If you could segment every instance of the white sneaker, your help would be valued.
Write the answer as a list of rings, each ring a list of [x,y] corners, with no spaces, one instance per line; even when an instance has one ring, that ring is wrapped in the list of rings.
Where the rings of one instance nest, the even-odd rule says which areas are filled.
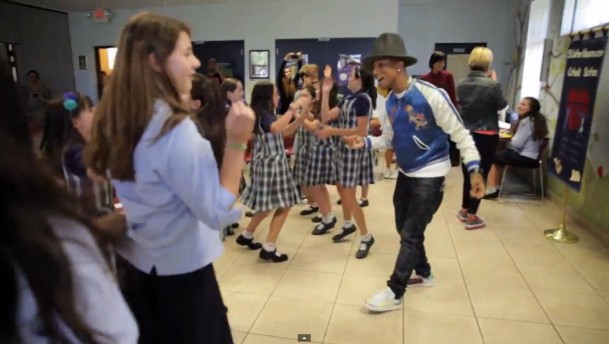
[[[393,172],[389,169],[385,169],[383,172],[383,178],[386,179],[390,179],[391,177],[391,172]]]
[[[366,300],[364,306],[369,310],[375,312],[386,312],[402,308],[403,298],[397,299],[396,300],[395,295],[389,287],[385,289],[377,292],[373,296]]]
[[[415,274],[413,274],[409,280],[408,283],[408,287],[432,287],[434,284],[433,279],[433,274],[426,278]]]
[[[399,171],[397,170],[392,170],[390,174],[389,180],[390,179],[397,179],[399,174]]]

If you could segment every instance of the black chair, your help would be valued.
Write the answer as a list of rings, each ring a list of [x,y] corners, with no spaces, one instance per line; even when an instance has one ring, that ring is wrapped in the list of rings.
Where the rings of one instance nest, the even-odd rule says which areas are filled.
[[[543,163],[545,154],[547,149],[549,145],[549,138],[544,138],[540,146],[539,151],[538,161],[539,163],[537,167],[531,168],[524,168],[532,170],[533,176],[533,181],[534,193],[537,194],[537,179],[539,178],[539,182],[541,187],[541,203],[543,204],[545,197],[545,191],[543,173]],[[499,197],[501,200],[502,195],[505,194],[504,189],[504,183],[509,169],[509,165],[506,165],[505,168],[501,183]],[[537,177],[538,173],[540,177]]]

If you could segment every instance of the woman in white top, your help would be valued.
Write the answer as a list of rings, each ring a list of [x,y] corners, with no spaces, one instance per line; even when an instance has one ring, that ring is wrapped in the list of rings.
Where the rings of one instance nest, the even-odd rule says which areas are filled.
[[[137,342],[138,330],[135,320],[120,292],[109,263],[109,255],[96,240],[103,241],[109,233],[102,229],[108,226],[118,228],[122,225],[121,215],[107,215],[93,224],[75,197],[49,173],[49,169],[35,156],[25,114],[18,97],[16,86],[7,70],[0,70],[0,165],[0,245],[0,277],[2,292],[0,299],[0,343],[117,343],[132,344]]]
[[[484,199],[494,199],[498,197],[500,190],[497,189],[501,182],[505,166],[508,165],[517,167],[534,168],[539,166],[539,157],[541,144],[548,134],[547,120],[540,112],[541,107],[539,102],[536,98],[530,97],[525,97],[519,103],[517,109],[519,119],[513,130],[513,135],[507,150],[498,151],[495,156],[495,159],[489,174],[488,180],[487,193]]]
[[[201,136],[189,115],[188,105],[179,95],[190,93],[193,77],[200,63],[193,53],[189,26],[175,19],[150,13],[141,13],[130,19],[120,35],[114,70],[97,109],[92,138],[85,155],[87,165],[97,174],[108,173],[125,210],[128,224],[127,235],[116,248],[125,274],[123,291],[140,327],[141,343],[232,343],[226,308],[222,299],[212,264],[223,252],[220,234],[222,228],[239,220],[241,213],[234,205],[238,193],[247,142],[253,129],[254,115],[241,101],[232,105],[226,117],[226,141],[222,164],[219,170],[210,143]]]

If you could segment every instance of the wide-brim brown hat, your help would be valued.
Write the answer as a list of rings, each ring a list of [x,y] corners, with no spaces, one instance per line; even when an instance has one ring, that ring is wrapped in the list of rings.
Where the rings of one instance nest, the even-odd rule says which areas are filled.
[[[403,39],[398,34],[392,33],[383,33],[375,40],[372,54],[364,59],[364,67],[369,70],[371,70],[375,61],[389,58],[403,61],[406,68],[418,62],[416,58],[408,55],[405,46]]]

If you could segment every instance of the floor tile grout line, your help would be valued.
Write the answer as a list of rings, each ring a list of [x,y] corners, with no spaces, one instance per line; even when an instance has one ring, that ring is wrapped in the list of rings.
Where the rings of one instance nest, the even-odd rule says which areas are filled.
[[[306,241],[306,235],[302,240],[292,259],[289,259],[286,269],[283,272],[280,277],[273,289],[268,295],[266,300],[255,318],[249,328],[246,335],[246,340],[249,335],[255,324],[258,320],[260,316],[269,302],[274,293],[277,289],[282,280],[286,274],[290,267],[293,262],[293,260],[302,247],[305,239]],[[269,263],[267,264],[277,264],[275,263]],[[283,230],[285,228],[282,228],[282,232]]]
[[[469,301],[479,333],[483,344],[485,343],[485,341],[481,326],[477,315],[475,307],[474,308],[472,297],[466,280],[464,274],[460,258],[457,252],[454,242],[454,238],[452,232],[448,231],[450,232],[450,237],[453,248],[457,262],[464,284],[465,289],[468,296]],[[445,214],[444,216],[443,214],[445,223],[448,229],[448,220]]]
[[[332,318],[337,305],[338,296],[340,292],[344,278],[347,267],[348,267],[349,261],[352,257],[351,256],[351,252],[353,248],[353,245],[355,245],[356,240],[353,240],[351,244],[352,246],[349,251],[349,253],[347,261],[345,264],[343,271],[341,274],[341,279],[339,285],[332,308],[324,334],[322,339],[322,343],[325,343],[328,333]],[[355,237],[353,238],[357,237],[357,233]]]
[[[531,293],[537,302],[539,306],[548,320],[550,324],[562,342],[566,343],[562,337],[556,326],[549,315],[548,312],[541,302],[539,298],[535,292],[531,287],[531,286],[524,275],[521,269],[516,262],[512,254],[508,249],[505,242],[500,238],[500,242],[502,246],[508,255],[514,266],[516,268],[528,289]],[[530,221],[530,218],[527,219]]]
[[[565,255],[563,251],[558,248],[557,244],[561,244],[559,243],[551,242],[552,246],[558,253],[562,257],[563,257],[568,264],[572,269],[576,271],[576,272],[588,286],[592,288],[603,301],[609,306],[609,300],[607,300],[603,297],[602,292],[589,282],[587,278],[584,276],[567,255]],[[535,222],[531,220],[530,215],[526,213],[525,209],[521,208],[527,218],[540,230],[543,230]],[[578,294],[577,292],[572,294]]]

